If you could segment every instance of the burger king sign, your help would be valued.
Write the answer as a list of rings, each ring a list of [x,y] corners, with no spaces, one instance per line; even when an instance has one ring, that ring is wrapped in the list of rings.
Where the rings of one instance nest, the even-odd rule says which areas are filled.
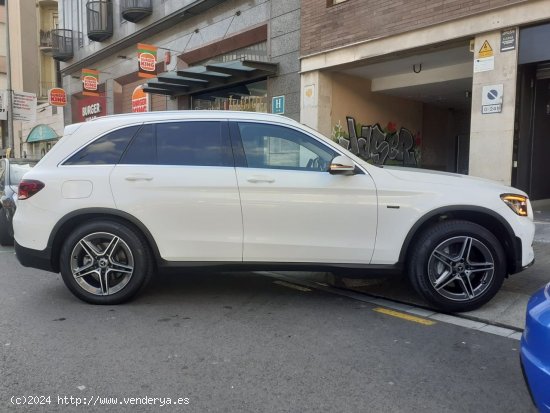
[[[157,47],[150,45],[140,43],[138,46],[138,73],[139,77],[152,78],[156,77],[156,63]]]
[[[82,94],[86,96],[99,96],[98,86],[99,82],[99,71],[91,69],[82,69],[82,76],[83,90]]]
[[[66,106],[67,102],[67,95],[64,89],[60,88],[53,88],[48,91],[48,100],[49,104],[53,106],[57,106],[61,107]]]
[[[144,92],[143,86],[138,86],[133,91],[131,99],[132,99],[131,104],[132,112],[145,112],[149,111],[149,94]]]

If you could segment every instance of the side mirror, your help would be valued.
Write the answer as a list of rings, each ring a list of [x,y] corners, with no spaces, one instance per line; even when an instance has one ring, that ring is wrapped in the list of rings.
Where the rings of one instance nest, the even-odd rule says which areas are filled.
[[[355,163],[349,158],[345,156],[341,155],[342,156],[337,156],[333,158],[329,166],[329,173],[334,174],[353,175],[356,167]]]

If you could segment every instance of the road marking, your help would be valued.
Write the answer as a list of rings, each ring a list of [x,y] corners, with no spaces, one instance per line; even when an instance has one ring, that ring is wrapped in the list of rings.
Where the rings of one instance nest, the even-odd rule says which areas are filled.
[[[257,273],[279,280],[283,279],[299,283],[312,289],[318,290],[346,297],[378,306],[381,306],[411,314],[420,315],[430,319],[486,333],[505,337],[516,340],[520,340],[523,329],[518,329],[508,328],[496,325],[499,329],[498,334],[485,327],[494,325],[482,320],[477,321],[471,317],[462,317],[434,312],[435,311],[427,310],[412,305],[404,304],[388,299],[381,298],[365,293],[360,293],[345,289],[332,287],[323,283],[310,282],[285,275],[277,272],[266,271]]]
[[[418,317],[404,313],[389,309],[380,307],[373,308],[373,310],[380,313],[392,316],[398,318],[428,326],[436,324],[436,322],[424,318]]]
[[[290,288],[304,292],[308,292],[313,291],[309,288],[303,287],[299,285],[293,284],[285,281],[281,281],[279,280],[273,282],[276,284]]]

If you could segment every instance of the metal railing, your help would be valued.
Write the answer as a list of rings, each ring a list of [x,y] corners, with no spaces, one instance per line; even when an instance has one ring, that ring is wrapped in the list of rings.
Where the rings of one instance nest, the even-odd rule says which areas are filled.
[[[113,3],[109,0],[96,0],[92,1],[88,1],[86,5],[88,38],[91,40],[101,42],[112,36],[113,32]]]
[[[120,11],[122,18],[128,21],[135,23],[152,14],[152,0],[120,0]]]
[[[52,57],[59,61],[65,61],[70,60],[73,56],[73,35],[72,30],[64,29],[55,29],[51,31],[52,47]]]
[[[43,49],[51,49],[52,47],[52,35],[51,30],[46,31],[44,30],[40,30],[40,48]]]

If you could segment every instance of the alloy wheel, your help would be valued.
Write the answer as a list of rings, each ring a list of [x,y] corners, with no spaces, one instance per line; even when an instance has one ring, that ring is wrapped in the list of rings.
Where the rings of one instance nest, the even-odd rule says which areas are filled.
[[[134,272],[134,258],[131,250],[128,245],[122,238],[107,232],[98,232],[87,235],[79,240],[74,247],[71,254],[70,266],[73,277],[80,287],[91,294],[104,296],[115,294],[124,288],[130,281]]]
[[[432,252],[428,261],[428,274],[431,284],[437,293],[450,300],[457,301],[470,301],[480,296],[490,287],[495,271],[495,260],[492,253],[486,245],[477,239],[469,236],[460,236],[447,239],[439,244]]]

